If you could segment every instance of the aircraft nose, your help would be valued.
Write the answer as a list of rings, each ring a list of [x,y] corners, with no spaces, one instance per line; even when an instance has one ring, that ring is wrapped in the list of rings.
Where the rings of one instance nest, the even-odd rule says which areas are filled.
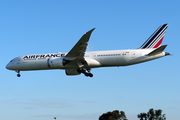
[[[9,62],[6,66],[6,69],[11,70],[13,70],[13,65],[10,63]]]
[[[6,66],[6,69],[10,69],[10,67],[9,62]]]

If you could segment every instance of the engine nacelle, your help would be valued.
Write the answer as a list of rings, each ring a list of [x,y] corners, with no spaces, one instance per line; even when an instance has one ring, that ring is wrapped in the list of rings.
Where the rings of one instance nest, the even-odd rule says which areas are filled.
[[[49,58],[47,61],[48,67],[54,69],[59,69],[63,68],[63,58],[61,57],[59,58]]]
[[[80,71],[79,73],[77,69],[67,69],[65,71],[67,76],[68,75],[77,75],[81,74]]]

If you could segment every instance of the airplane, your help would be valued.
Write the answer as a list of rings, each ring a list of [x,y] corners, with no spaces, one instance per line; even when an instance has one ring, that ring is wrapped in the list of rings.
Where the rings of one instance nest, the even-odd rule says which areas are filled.
[[[57,52],[59,53],[43,54],[36,54],[20,56],[13,59],[6,65],[7,70],[12,70],[18,72],[17,77],[20,77],[20,71],[41,70],[57,69],[61,69],[65,70],[66,75],[70,76],[75,75],[80,75],[81,73],[88,77],[93,77],[93,75],[90,71],[94,68],[107,67],[123,66],[127,66],[136,64],[152,60],[163,57],[171,54],[167,52],[163,52],[167,45],[164,45],[160,46],[163,40],[168,24],[163,24],[148,38],[142,46],[137,49],[118,50],[100,51],[92,51],[86,52],[87,45],[91,35],[95,28],[92,29],[83,35],[80,39],[71,50],[67,53],[63,53]]]

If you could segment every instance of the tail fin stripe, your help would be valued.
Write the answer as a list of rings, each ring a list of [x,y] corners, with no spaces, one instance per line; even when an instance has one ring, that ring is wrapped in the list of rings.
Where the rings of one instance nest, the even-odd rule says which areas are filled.
[[[147,40],[140,48],[140,49],[144,49],[147,48],[145,49],[151,48],[155,48],[159,47],[159,46],[161,43],[163,39],[165,33],[168,26],[168,24],[163,24],[165,25],[161,25]]]
[[[154,42],[156,40],[155,38],[158,38],[162,33],[164,33],[164,30],[166,30],[167,27],[164,30],[163,29],[164,28],[164,25],[156,33],[152,35],[151,39],[148,40],[147,44],[143,48],[149,48]],[[163,30],[163,32],[162,31]],[[160,35],[159,34],[160,34]],[[159,35],[159,36],[158,35]],[[158,37],[157,36],[158,36]],[[151,43],[151,44],[150,44]]]
[[[152,42],[146,47],[149,48],[150,48],[154,46],[154,44],[155,46],[157,42],[164,36],[166,29],[166,28],[160,33],[159,34],[156,38],[155,37],[153,41],[152,39]]]
[[[153,48],[155,48],[152,46],[156,46],[156,45],[161,39],[164,40],[161,38],[164,38],[165,30],[163,33],[156,38],[155,42],[151,43],[152,44],[148,47]],[[160,44],[159,43],[159,45],[160,45]]]
[[[162,30],[159,30],[163,28],[161,27],[159,27],[147,40],[141,47],[141,48],[145,48],[153,41],[154,37],[158,36],[156,35]]]
[[[164,37],[164,35],[161,39],[153,48],[156,48],[161,44]]]

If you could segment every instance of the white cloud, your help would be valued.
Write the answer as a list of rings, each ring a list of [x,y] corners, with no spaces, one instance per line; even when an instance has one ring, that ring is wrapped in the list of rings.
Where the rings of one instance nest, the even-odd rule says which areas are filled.
[[[80,101],[80,103],[82,103],[93,104],[97,102],[95,101]]]
[[[48,108],[62,108],[69,107],[73,107],[74,105],[69,102],[65,100],[51,100],[53,101],[47,100],[34,99],[28,100],[23,100],[25,101],[18,99],[11,99],[7,100],[0,100],[1,103],[6,104],[20,104],[29,105],[24,107],[26,109],[32,109],[37,106],[39,107]]]

